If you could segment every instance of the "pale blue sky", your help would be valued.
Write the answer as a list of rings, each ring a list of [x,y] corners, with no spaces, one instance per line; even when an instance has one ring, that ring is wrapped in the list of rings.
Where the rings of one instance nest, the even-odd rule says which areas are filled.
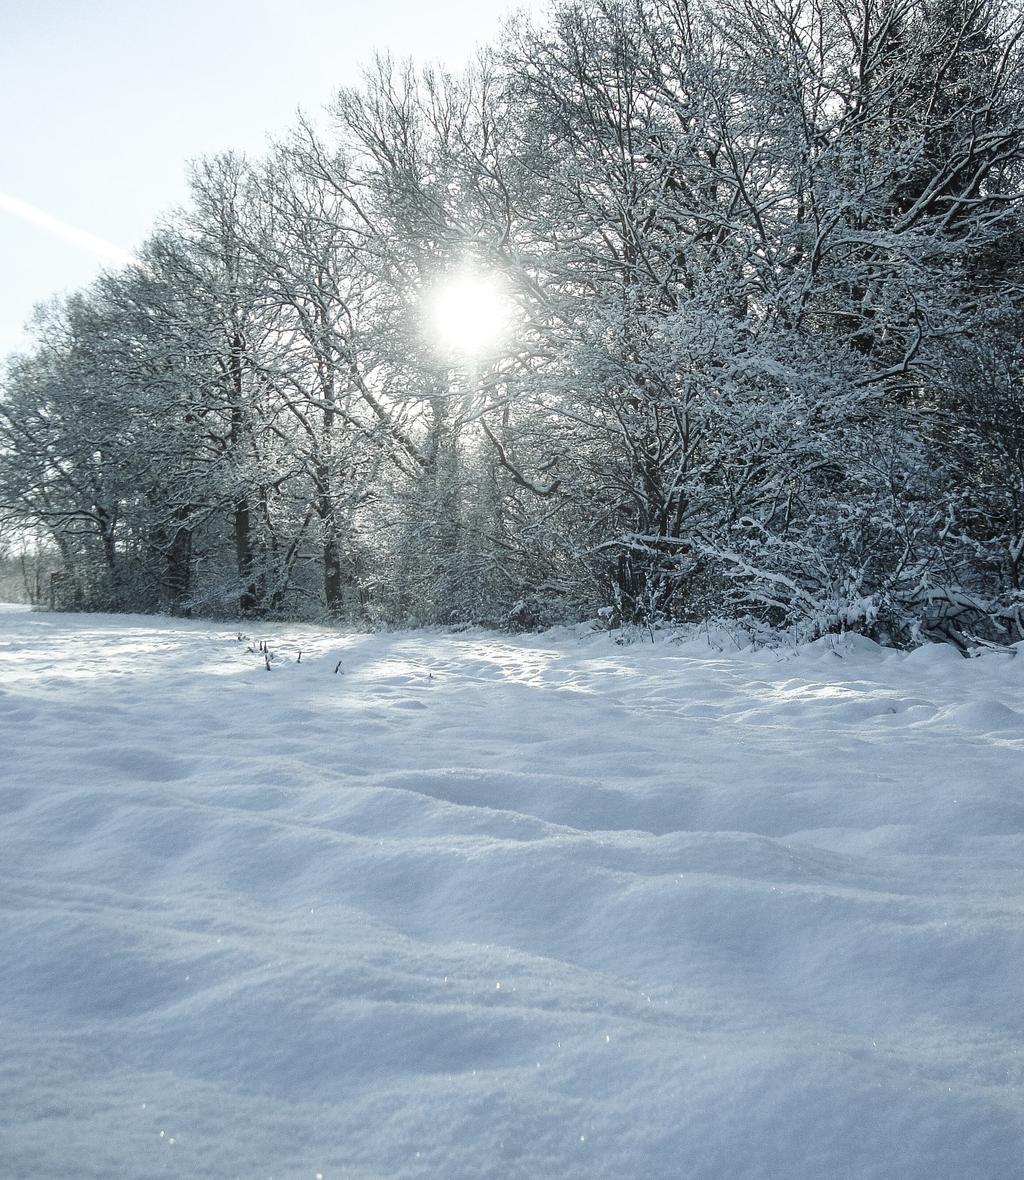
[[[158,214],[183,198],[185,162],[191,157],[230,148],[259,153],[268,134],[287,129],[298,106],[316,113],[339,85],[354,83],[376,49],[461,65],[477,44],[492,40],[509,8],[541,8],[541,0],[399,0],[364,4],[341,0],[0,0],[0,354],[22,343],[20,329],[37,300],[87,284],[103,263],[97,242],[89,246],[59,235],[58,227],[28,221],[4,195],[124,250],[145,238]]]

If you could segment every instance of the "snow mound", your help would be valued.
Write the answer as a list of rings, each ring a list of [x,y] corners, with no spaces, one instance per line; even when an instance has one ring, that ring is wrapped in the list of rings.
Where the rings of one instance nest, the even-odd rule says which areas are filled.
[[[948,724],[958,726],[967,732],[976,731],[983,734],[994,733],[1006,733],[1024,739],[1024,713],[1009,707],[1003,702],[992,697],[984,697],[977,700],[950,708],[944,712],[944,721]]]

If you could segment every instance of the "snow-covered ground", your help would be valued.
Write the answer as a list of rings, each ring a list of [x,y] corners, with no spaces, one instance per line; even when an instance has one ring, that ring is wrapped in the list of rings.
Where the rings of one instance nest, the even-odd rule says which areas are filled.
[[[362,635],[292,627],[244,628],[274,653],[271,669],[228,626],[129,617],[45,615],[4,607],[0,612],[0,946],[0,1177],[7,1178],[614,1178],[618,1180],[1014,1180],[1024,1169],[1024,649],[967,661],[945,646],[899,655],[862,641],[824,642],[781,654],[694,642],[617,647],[607,635],[563,632],[515,639],[481,632]]]

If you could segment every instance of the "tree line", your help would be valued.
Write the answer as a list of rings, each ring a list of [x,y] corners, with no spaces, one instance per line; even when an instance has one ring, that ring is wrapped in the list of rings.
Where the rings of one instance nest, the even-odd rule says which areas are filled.
[[[1024,640],[1024,288],[1022,11],[998,0],[566,0],[539,22],[511,20],[497,43],[460,74],[377,59],[359,86],[340,90],[320,124],[303,120],[259,160],[226,153],[193,165],[188,205],[160,224],[129,266],[103,273],[90,289],[37,310],[31,350],[9,358],[0,388],[0,510],[6,526],[52,544],[59,606],[421,623],[471,621],[523,627],[598,615],[615,623],[731,619],[809,637],[850,629],[899,645],[939,636],[961,644]],[[514,311],[505,340],[474,360],[443,352],[424,327],[424,299],[445,276],[469,268],[500,283]]]

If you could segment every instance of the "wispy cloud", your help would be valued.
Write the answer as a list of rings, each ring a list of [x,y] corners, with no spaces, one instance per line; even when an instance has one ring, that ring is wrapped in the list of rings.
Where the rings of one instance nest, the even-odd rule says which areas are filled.
[[[110,264],[124,265],[130,262],[133,256],[130,252],[87,231],[74,227],[19,199],[0,192],[0,211],[6,211],[70,243],[94,254]]]

